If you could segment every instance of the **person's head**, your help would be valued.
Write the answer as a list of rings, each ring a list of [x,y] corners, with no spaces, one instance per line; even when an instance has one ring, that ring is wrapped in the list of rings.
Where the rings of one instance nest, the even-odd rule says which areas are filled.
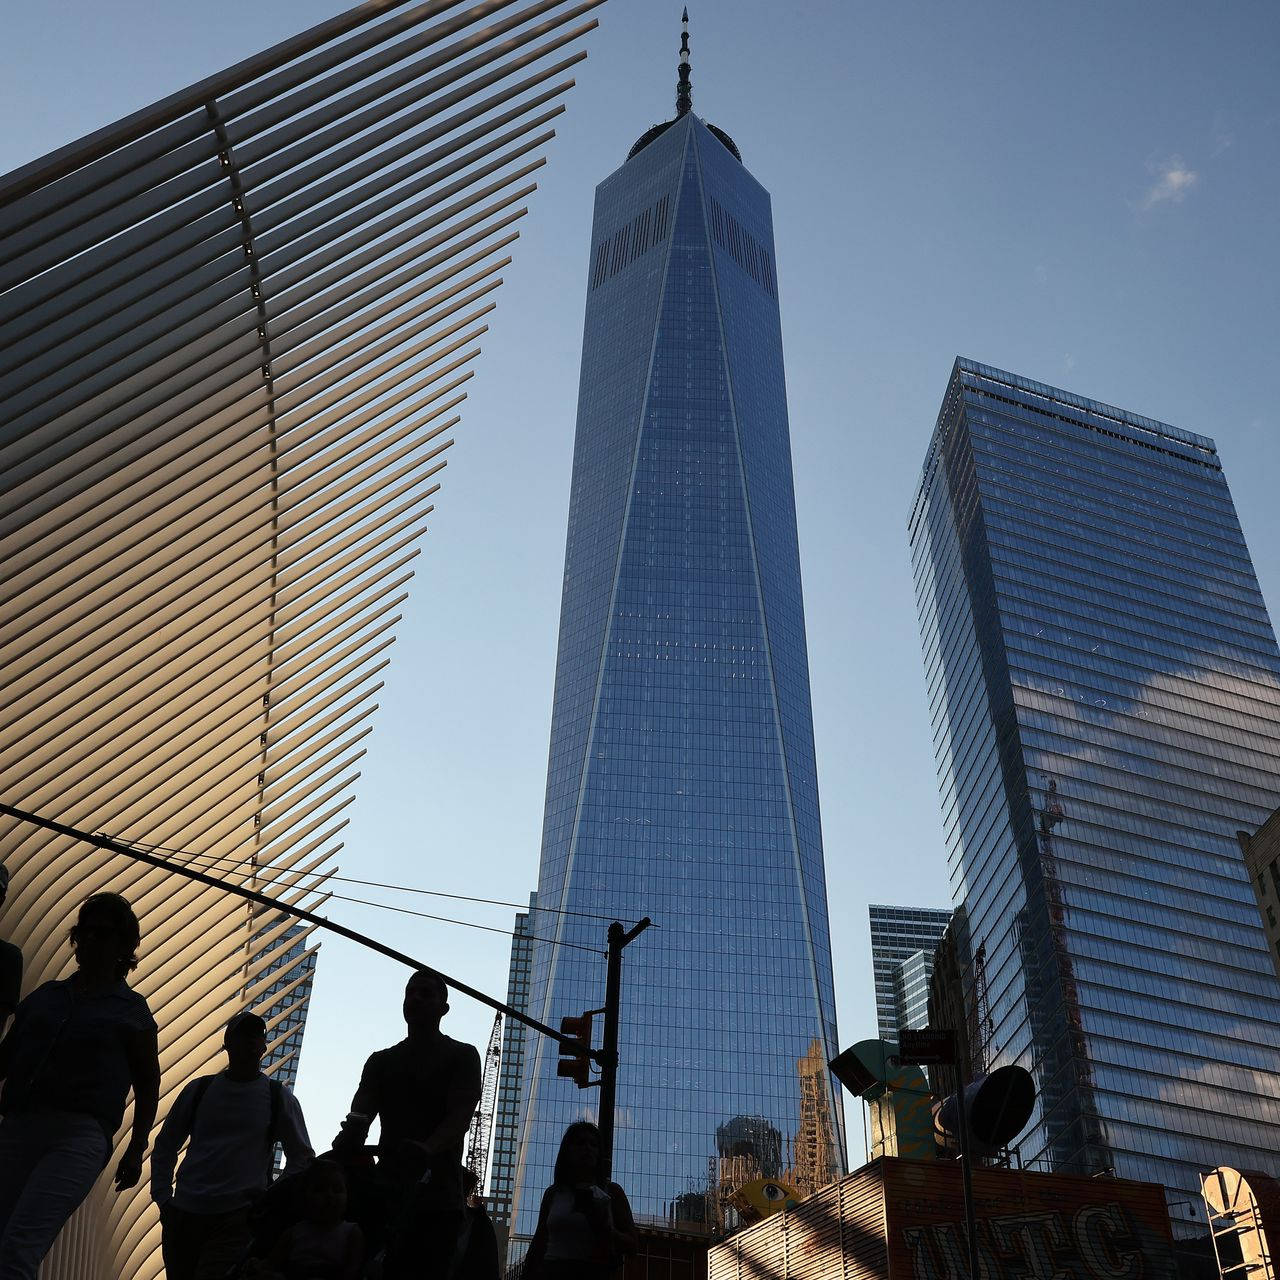
[[[228,1057],[229,1066],[233,1074],[252,1074],[260,1069],[262,1059],[266,1051],[267,1035],[266,1023],[258,1014],[248,1011],[241,1011],[231,1018],[224,1031],[224,1047]]]
[[[303,1189],[303,1200],[307,1218],[315,1224],[332,1224],[344,1221],[347,1205],[347,1188],[345,1175],[341,1165],[334,1160],[322,1157],[315,1160],[307,1169]]]
[[[585,1120],[572,1123],[564,1132],[554,1166],[554,1181],[558,1186],[597,1181],[600,1156],[600,1136],[596,1125]]]
[[[137,964],[136,951],[140,942],[140,926],[132,909],[124,898],[114,893],[98,893],[86,900],[80,908],[76,924],[70,929],[69,940],[74,950],[78,967],[82,970],[111,973],[117,978],[124,978]]]
[[[2,862],[0,862],[0,907],[4,904],[7,894],[10,879],[8,870]]]
[[[449,1008],[447,985],[439,974],[431,970],[416,970],[409,979],[405,989],[403,1004],[403,1016],[410,1032],[435,1029]]]

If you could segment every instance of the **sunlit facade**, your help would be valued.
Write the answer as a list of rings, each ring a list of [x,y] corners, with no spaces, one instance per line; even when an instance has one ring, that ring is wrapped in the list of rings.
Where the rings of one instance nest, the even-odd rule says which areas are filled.
[[[714,1214],[726,1178],[764,1167],[803,1167],[809,1181],[823,1182],[844,1164],[838,1101],[824,1062],[836,1052],[836,1028],[770,202],[726,135],[685,113],[647,133],[596,193],[537,911],[530,1008],[547,1023],[602,1005],[607,918],[656,921],[625,953],[615,1172],[639,1217],[663,1221]],[[595,1110],[595,1096],[556,1076],[556,1045],[528,1036],[514,1239],[528,1238],[566,1124]],[[771,1135],[770,1150],[746,1151],[749,1139],[720,1140],[734,1130]]]
[[[1214,443],[1202,436],[962,359],[957,361],[927,457],[910,529],[954,901],[967,905],[968,974],[979,1033],[978,1066],[1018,1062],[1034,1074],[1039,1102],[1020,1149],[1028,1164],[1162,1182],[1176,1223],[1200,1224],[1199,1173],[1219,1165],[1280,1172],[1280,993],[1236,833],[1257,828],[1280,800],[1280,656]]]
[[[441,5],[385,0],[356,7],[0,178],[0,667],[4,672],[0,799],[24,811],[150,848],[293,905],[318,905],[335,861],[406,590],[513,242],[597,2]],[[3,932],[24,950],[26,992],[72,967],[66,935],[82,897],[107,888],[127,896],[141,918],[140,966],[130,978],[157,1016],[162,1079],[158,1123],[188,1081],[221,1065],[224,1024],[241,1007],[268,1013],[272,1069],[294,1070],[317,938],[293,917],[17,820],[0,819],[0,855],[13,875]],[[156,1280],[162,1273],[159,1218],[145,1183],[118,1195],[105,1171],[48,1256],[43,1280]]]

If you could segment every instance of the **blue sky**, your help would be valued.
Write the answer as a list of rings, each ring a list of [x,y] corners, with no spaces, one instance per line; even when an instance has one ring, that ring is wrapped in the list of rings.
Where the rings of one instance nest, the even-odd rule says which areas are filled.
[[[763,0],[700,0],[691,6],[694,111],[729,131],[773,199],[841,1034],[846,1043],[874,1032],[865,904],[949,902],[904,522],[952,360],[959,353],[1215,437],[1268,600],[1280,593],[1280,519],[1276,507],[1280,301],[1280,8],[1269,0],[1087,0],[1070,6],[1021,1],[766,4]],[[672,112],[681,1],[608,0],[515,254],[429,531],[364,768],[342,865],[348,874],[520,901],[536,880],[593,185],[619,165],[637,135]],[[223,0],[217,7],[184,0],[48,0],[7,10],[0,64],[0,170],[11,168],[338,11],[325,0]],[[318,1140],[332,1135],[368,1051],[399,1037],[399,970],[336,939],[324,945],[299,1089]],[[505,989],[507,946],[499,936],[336,904],[333,914],[500,996]],[[491,1016],[460,998],[447,1029],[483,1044]],[[510,911],[473,908],[469,919],[509,928]]]

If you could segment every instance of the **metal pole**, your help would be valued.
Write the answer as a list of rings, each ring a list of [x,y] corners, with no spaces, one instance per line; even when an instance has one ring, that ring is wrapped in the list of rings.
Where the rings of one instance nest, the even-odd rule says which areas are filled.
[[[959,1032],[963,1050],[956,1055],[957,1105],[957,1134],[960,1150],[963,1200],[967,1240],[967,1249],[970,1280],[980,1280],[976,1217],[972,1183],[972,1158],[965,1098],[966,1070],[969,1050],[967,1028],[962,1028]]]
[[[438,974],[448,986],[508,1016],[565,1046],[576,1047],[579,1041],[548,1026],[429,965],[357,931],[302,908],[279,901],[269,896],[140,850],[100,834],[86,832],[0,802],[0,816],[10,817],[216,888],[277,912],[293,916],[346,938],[416,970],[429,969]],[[651,923],[646,917],[626,935],[623,945]],[[603,1050],[588,1054],[602,1066],[602,1077],[607,1070]],[[611,944],[614,929],[621,931],[623,926],[615,922],[610,928]],[[614,1023],[614,1058],[616,1064],[616,1013]]]
[[[598,1127],[600,1142],[600,1175],[603,1182],[611,1181],[616,1089],[619,1057],[618,1052],[622,950],[652,923],[646,916],[628,931],[616,920],[608,928],[608,954],[602,1047],[597,1056],[601,1067]]]

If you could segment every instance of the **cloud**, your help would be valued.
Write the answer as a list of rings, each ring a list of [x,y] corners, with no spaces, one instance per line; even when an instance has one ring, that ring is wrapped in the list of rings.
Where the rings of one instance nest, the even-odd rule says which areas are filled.
[[[1156,181],[1148,190],[1140,203],[1141,209],[1146,210],[1165,202],[1180,203],[1199,179],[1199,175],[1188,167],[1180,156],[1172,155],[1165,159],[1148,162],[1148,169],[1156,177]]]

